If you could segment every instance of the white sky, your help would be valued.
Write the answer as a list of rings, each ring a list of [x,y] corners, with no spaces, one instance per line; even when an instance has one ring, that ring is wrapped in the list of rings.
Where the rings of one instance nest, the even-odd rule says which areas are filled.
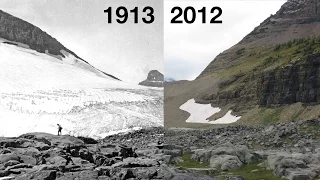
[[[149,71],[155,69],[163,73],[163,1],[155,0],[75,0],[0,0],[0,9],[10,14],[27,21],[43,30],[61,42],[63,45],[94,66],[125,81],[130,81],[136,84],[146,78]],[[107,24],[107,15],[102,11],[110,6],[113,6],[113,11],[120,6],[125,6],[129,10],[136,6],[140,7],[151,6],[155,9],[155,22],[151,24],[147,25],[140,21],[138,24],[133,24],[133,15],[129,16],[128,21],[131,23],[117,24],[114,18],[112,24]],[[143,18],[142,7],[138,15]]]
[[[234,45],[250,32],[264,20],[272,14],[275,14],[286,0],[212,0],[208,1],[204,0],[164,0],[164,52],[165,74],[166,78],[173,78],[177,80],[185,79],[190,80],[195,79],[214,58],[218,54]],[[207,11],[213,7],[218,6],[222,8],[223,12],[219,19],[224,22],[221,24],[202,24],[201,21],[200,15],[198,15],[195,24],[171,24],[170,21],[175,14],[171,14],[171,8],[178,5],[184,9],[187,6],[193,6],[197,11],[203,7],[207,7]],[[207,23],[212,16],[207,12]]]

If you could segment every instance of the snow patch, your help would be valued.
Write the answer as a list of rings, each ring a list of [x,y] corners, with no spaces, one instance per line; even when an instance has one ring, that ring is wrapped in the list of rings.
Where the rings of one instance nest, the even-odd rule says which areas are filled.
[[[188,123],[198,123],[217,124],[228,124],[233,123],[240,119],[242,117],[238,116],[235,116],[231,115],[231,110],[228,111],[223,117],[213,121],[209,121],[208,118],[213,115],[219,112],[221,109],[217,107],[213,107],[209,104],[201,104],[195,103],[195,99],[191,99],[179,107],[181,108],[179,109],[189,112],[190,114],[189,118],[185,121]]]

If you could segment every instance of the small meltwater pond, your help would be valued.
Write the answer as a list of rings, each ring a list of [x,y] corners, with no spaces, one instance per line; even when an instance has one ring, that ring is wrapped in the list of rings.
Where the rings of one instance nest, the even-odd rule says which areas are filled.
[[[213,107],[209,104],[201,104],[195,103],[195,99],[191,99],[187,101],[187,102],[180,106],[180,109],[186,111],[190,113],[190,115],[186,122],[191,123],[198,123],[217,124],[228,124],[233,123],[240,119],[242,117],[238,116],[235,116],[231,115],[231,110],[228,111],[223,117],[216,120],[212,121],[207,120],[209,117],[219,112],[222,109],[215,107]]]

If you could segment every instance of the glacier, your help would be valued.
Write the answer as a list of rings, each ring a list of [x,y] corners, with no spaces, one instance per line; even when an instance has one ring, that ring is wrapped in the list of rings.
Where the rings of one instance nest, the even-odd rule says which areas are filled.
[[[62,52],[65,57],[52,55],[48,53],[40,53],[25,46],[18,43],[17,45],[5,43],[6,40],[0,38],[0,77],[1,81],[0,88],[0,136],[16,136],[30,132],[44,132],[57,134],[57,124],[61,124],[63,128],[62,134],[91,137],[98,139],[110,134],[148,127],[163,126],[163,88],[157,88],[145,87],[119,81],[104,75],[91,66],[67,52]]]

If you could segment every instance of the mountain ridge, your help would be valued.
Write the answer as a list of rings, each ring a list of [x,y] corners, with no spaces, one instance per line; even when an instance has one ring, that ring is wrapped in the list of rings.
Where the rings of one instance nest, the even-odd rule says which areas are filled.
[[[235,45],[219,54],[200,74],[196,79],[206,76],[208,70],[208,74],[216,70],[220,70],[217,66],[223,67],[221,62],[216,61],[226,61],[227,58],[231,57],[231,60],[234,60],[238,58],[234,55],[237,51],[239,51],[243,48],[252,48],[258,46],[266,46],[280,44],[285,43],[291,40],[295,39],[311,37],[320,35],[320,3],[315,0],[289,0],[285,2],[277,12],[266,19],[258,26],[251,32]],[[229,64],[230,60],[227,60]]]
[[[40,53],[47,53],[56,56],[58,59],[63,60],[60,58],[66,58],[66,52],[72,55],[79,60],[86,64],[91,68],[93,68],[97,75],[102,74],[101,76],[105,75],[117,80],[121,80],[116,77],[112,75],[102,71],[96,68],[81,58],[76,54],[72,51],[68,49],[64,46],[57,40],[39,28],[24,20],[9,14],[1,10],[0,11],[0,38],[8,40],[13,46],[15,42],[16,43],[21,43],[26,45],[30,48]]]
[[[191,125],[184,122],[188,114],[185,112],[178,110],[182,104],[193,97],[197,103],[210,104],[214,107],[221,107],[226,113],[228,108],[234,111],[232,113],[243,116],[237,123],[266,124],[281,121],[312,118],[316,117],[320,114],[315,110],[318,108],[320,100],[319,74],[320,40],[320,2],[313,0],[289,0],[283,4],[276,14],[270,16],[239,42],[221,53],[206,67],[194,81],[188,82],[183,82],[165,83],[165,111],[170,112],[169,114],[165,114],[165,121],[167,128],[171,125],[193,127],[200,127],[200,125]],[[209,119],[214,120],[211,116]],[[187,86],[188,90],[184,90]]]

